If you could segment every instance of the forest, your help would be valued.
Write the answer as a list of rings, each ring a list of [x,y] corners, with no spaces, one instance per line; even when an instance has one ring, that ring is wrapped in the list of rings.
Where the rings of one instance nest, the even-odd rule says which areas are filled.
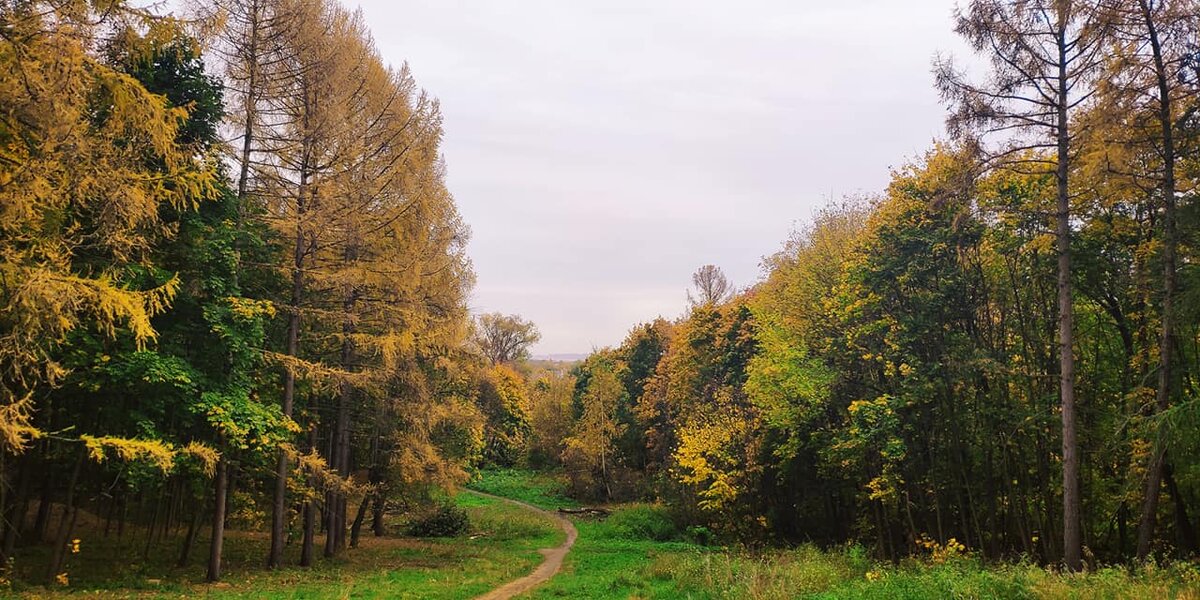
[[[955,13],[955,29],[975,56],[934,58],[931,76],[946,108],[946,136],[893,170],[887,189],[829,201],[762,262],[760,280],[738,288],[712,263],[695,271],[683,316],[647,316],[623,341],[570,364],[530,359],[538,327],[517,315],[471,313],[470,231],[447,184],[441,108],[405,66],[385,63],[362,14],[332,0],[199,0],[175,17],[125,0],[8,0],[0,9],[0,592],[70,590],[73,574],[104,588],[104,570],[146,562],[137,586],[175,576],[216,583],[232,573],[321,573],[361,562],[392,538],[431,538],[446,556],[481,543],[498,556],[472,585],[412,597],[471,597],[537,564],[536,546],[558,533],[463,486],[549,508],[594,506],[611,524],[581,520],[581,553],[558,578],[585,573],[589,546],[638,514],[665,529],[645,534],[665,546],[621,551],[733,564],[793,564],[788,548],[865,586],[883,584],[908,564],[1026,565],[1044,577],[1158,567],[1171,582],[1135,594],[1178,598],[1200,593],[1200,171],[1200,4],[1194,0],[970,0]],[[695,583],[659,560],[644,581],[674,581],[665,598]],[[619,587],[547,593],[567,597],[645,597]],[[708,572],[696,596],[724,598]],[[315,587],[302,597],[343,597],[350,592]],[[934,597],[871,589],[863,597]],[[1037,597],[975,590],[958,597]],[[506,531],[531,545],[504,548]],[[548,480],[554,491],[529,499]]]
[[[564,467],[577,494],[591,498],[662,497],[693,520],[738,540],[832,544],[858,539],[890,559],[930,548],[961,545],[994,559],[1026,557],[1067,567],[1195,554],[1200,493],[1197,369],[1200,365],[1197,179],[1200,175],[1200,54],[1197,3],[1140,1],[1104,4],[972,2],[958,15],[957,30],[986,61],[986,73],[973,75],[948,58],[934,61],[936,83],[948,108],[950,137],[896,170],[884,192],[831,203],[763,261],[763,279],[738,291],[712,264],[696,271],[688,315],[673,321],[658,319],[633,328],[620,346],[594,352],[565,379],[536,381],[529,400],[534,457]]]

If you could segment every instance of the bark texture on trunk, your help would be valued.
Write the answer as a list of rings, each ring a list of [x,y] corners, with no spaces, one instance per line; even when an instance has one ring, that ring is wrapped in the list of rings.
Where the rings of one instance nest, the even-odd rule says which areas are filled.
[[[1070,146],[1068,111],[1069,104],[1068,47],[1065,34],[1066,8],[1060,8],[1058,35],[1059,59],[1057,117],[1057,160],[1056,245],[1058,264],[1057,291],[1059,316],[1058,335],[1060,394],[1062,427],[1063,493],[1063,558],[1067,570],[1076,571],[1082,568],[1082,535],[1080,517],[1080,467],[1076,426],[1074,345],[1073,308],[1070,241],[1071,237],[1069,177],[1068,165]]]

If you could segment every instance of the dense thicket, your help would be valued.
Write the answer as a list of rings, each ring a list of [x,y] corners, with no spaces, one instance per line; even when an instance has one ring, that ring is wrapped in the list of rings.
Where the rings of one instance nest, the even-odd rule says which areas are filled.
[[[945,60],[937,64],[938,83],[951,109],[951,138],[896,172],[884,193],[827,207],[763,263],[763,280],[732,298],[712,291],[713,267],[698,270],[687,316],[636,327],[620,347],[596,352],[576,369],[569,431],[558,441],[537,437],[538,460],[554,449],[579,493],[593,498],[658,497],[674,503],[684,517],[745,540],[835,543],[858,539],[886,558],[960,544],[991,558],[1026,556],[1075,568],[1081,561],[1195,553],[1200,505],[1200,387],[1200,271],[1196,270],[1200,166],[1200,49],[1196,45],[1200,7],[1194,2],[967,2],[957,28],[986,60],[980,84]],[[560,419],[553,377],[536,384],[532,412],[541,419]]]
[[[210,580],[219,578],[225,524],[257,529],[272,519],[271,567],[283,564],[286,545],[310,565],[321,532],[327,557],[356,542],[364,525],[382,536],[388,503],[428,498],[430,489],[460,483],[483,449],[483,416],[474,403],[488,361],[470,345],[466,297],[473,280],[464,250],[468,232],[444,183],[439,105],[419,89],[408,70],[383,64],[359,15],[329,0],[249,0],[200,6],[192,27],[118,2],[7,2],[0,5],[0,307],[0,502],[5,576],[66,581],[77,523],[102,521],[104,535],[123,536],[128,522],[145,538],[142,555],[170,536],[178,541],[180,566],[208,531]],[[22,557],[47,543],[52,557],[34,573]]]

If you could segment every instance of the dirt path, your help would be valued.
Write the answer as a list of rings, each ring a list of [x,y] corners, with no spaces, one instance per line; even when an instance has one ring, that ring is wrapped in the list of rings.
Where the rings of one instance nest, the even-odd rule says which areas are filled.
[[[577,531],[569,520],[558,513],[542,509],[523,502],[472,490],[466,490],[470,493],[510,503],[547,517],[557,522],[566,534],[566,539],[563,544],[555,548],[540,549],[539,551],[546,559],[528,575],[509,582],[489,592],[477,597],[476,600],[506,600],[529,590],[553,577],[559,570],[564,558],[577,538]]]

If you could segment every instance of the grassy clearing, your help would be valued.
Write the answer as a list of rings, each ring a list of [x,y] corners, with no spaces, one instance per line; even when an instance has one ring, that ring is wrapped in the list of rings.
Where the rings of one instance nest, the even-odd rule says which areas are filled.
[[[1200,600],[1200,563],[1178,563],[1168,568],[1137,571],[1112,568],[1076,575],[1061,574],[1028,564],[985,565],[968,556],[952,556],[940,563],[912,560],[899,565],[882,564],[868,558],[860,547],[827,552],[810,546],[795,549],[760,552],[700,546],[690,541],[694,536],[673,523],[663,507],[650,504],[630,504],[613,507],[614,513],[605,520],[575,519],[580,536],[558,576],[526,596],[535,599],[558,598],[624,599],[628,598],[755,599],[766,600],[804,598],[817,600],[854,599],[906,600],[955,598],[970,599],[1163,599]],[[551,476],[505,471],[485,473],[476,487],[511,496],[521,495],[536,504],[549,507],[565,505],[566,500],[555,495],[563,488]]]
[[[573,519],[580,536],[565,560],[562,571],[548,582],[523,597],[534,598],[676,598],[680,588],[671,577],[651,574],[646,567],[659,561],[705,553],[705,548],[684,541],[685,535],[669,518],[662,507],[650,504],[631,504],[615,507],[614,513],[605,519],[581,518]],[[544,508],[578,506],[578,502],[564,497],[565,483],[554,474],[528,472],[519,470],[488,470],[470,487],[490,493],[517,499]]]
[[[652,572],[648,566],[662,561],[667,564],[680,558],[701,555],[705,552],[703,548],[683,541],[655,540],[645,536],[646,531],[661,534],[668,529],[661,523],[643,517],[648,510],[646,506],[618,508],[612,516],[602,521],[581,519],[575,521],[580,537],[567,557],[561,573],[529,594],[530,598],[678,598],[681,589],[669,574]]]
[[[553,473],[532,472],[518,469],[491,469],[481,472],[480,477],[468,486],[472,489],[524,502],[545,509],[551,510],[562,507],[577,507],[580,503],[565,496],[566,483],[562,478]]]
[[[870,560],[859,547],[826,552],[812,547],[761,552],[700,546],[692,540],[697,536],[673,523],[664,507],[651,504],[616,505],[608,519],[576,518],[579,537],[557,577],[527,594],[524,598],[655,599],[890,599],[1163,599],[1200,600],[1200,563],[1178,563],[1166,568],[1131,571],[1113,568],[1076,575],[1057,573],[1029,564],[984,565],[969,556],[953,555],[938,563],[913,560],[895,566]],[[182,570],[171,567],[177,548],[174,543],[153,547],[149,559],[116,566],[111,556],[141,557],[141,541],[127,538],[125,544],[84,533],[81,552],[69,559],[69,587],[11,589],[21,598],[254,598],[277,599],[372,598],[470,598],[530,572],[542,560],[536,549],[560,545],[564,535],[555,524],[524,509],[467,492],[458,495],[455,502],[471,514],[472,536],[446,539],[364,538],[362,546],[336,561],[325,561],[311,569],[290,568],[270,573],[260,566],[267,547],[266,536],[234,532],[227,543],[226,581],[216,585],[204,584],[201,564]],[[578,505],[561,496],[563,487],[554,476],[508,470],[487,472],[471,487],[548,508]],[[20,566],[34,572],[43,558],[33,557]],[[197,564],[205,547],[197,545]]]
[[[1200,599],[1200,565],[1180,562],[1167,568],[1134,572],[1113,568],[1077,575],[1060,574],[1029,564],[986,565],[966,556],[935,564],[914,560],[895,566],[870,561],[861,550],[823,551],[812,547],[764,552],[707,548],[680,541],[657,541],[629,536],[629,529],[622,525],[624,509],[619,507],[608,522],[576,522],[581,535],[561,574],[529,595],[533,598],[661,598],[782,600],[787,599],[837,600],[870,599],[889,600],[958,598],[965,599]]]
[[[929,599],[948,598],[981,599],[1200,599],[1200,572],[1195,564],[1180,563],[1168,569],[1143,570],[1134,574],[1122,569],[1104,569],[1086,574],[1070,575],[1052,572],[1032,564],[984,565],[971,558],[956,558],[937,565],[913,560],[898,566],[884,566],[865,559],[860,551],[826,552],[808,546],[794,550],[755,554],[729,552],[677,556],[657,561],[646,569],[648,577],[666,578],[678,584],[679,597],[701,598],[812,599]]]
[[[203,555],[208,543],[197,545],[193,568],[174,569],[177,545],[169,543],[153,547],[148,559],[141,560],[141,541],[127,540],[126,545],[81,531],[81,552],[68,559],[69,586],[0,588],[0,598],[10,593],[22,598],[181,598],[201,596],[215,599],[420,598],[443,599],[470,598],[529,572],[543,559],[536,549],[560,544],[564,534],[554,523],[521,508],[464,492],[455,501],[469,512],[472,525],[471,537],[429,539],[364,537],[362,544],[335,561],[322,561],[312,569],[288,568],[272,572],[261,567],[268,541],[264,535],[233,532],[226,541],[225,581],[211,585],[203,583]],[[44,556],[26,558],[24,575],[40,574]],[[124,565],[112,560],[113,555],[137,557]],[[294,565],[297,557],[288,555],[288,561]],[[291,555],[299,550],[290,546]]]

